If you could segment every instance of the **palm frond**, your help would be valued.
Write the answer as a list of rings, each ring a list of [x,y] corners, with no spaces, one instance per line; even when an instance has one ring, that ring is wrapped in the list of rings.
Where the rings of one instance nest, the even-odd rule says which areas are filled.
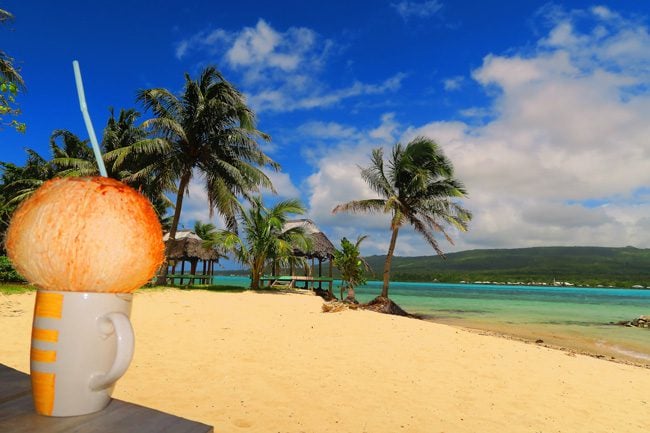
[[[365,200],[357,200],[337,205],[332,211],[332,213],[347,212],[355,213],[374,212],[385,212],[386,200],[380,199],[367,199]]]

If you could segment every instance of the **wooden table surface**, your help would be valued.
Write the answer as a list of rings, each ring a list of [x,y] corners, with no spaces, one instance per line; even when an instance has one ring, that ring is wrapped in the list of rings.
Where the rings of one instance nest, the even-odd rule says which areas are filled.
[[[7,433],[110,433],[213,433],[213,427],[141,406],[113,399],[107,408],[97,413],[82,416],[57,418],[37,415],[34,410],[31,394],[31,383],[28,375],[0,364],[0,433]]]

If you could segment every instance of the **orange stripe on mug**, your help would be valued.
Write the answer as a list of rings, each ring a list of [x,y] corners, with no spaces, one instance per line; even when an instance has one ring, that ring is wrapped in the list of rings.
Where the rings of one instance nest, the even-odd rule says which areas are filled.
[[[35,408],[37,413],[48,416],[52,414],[54,403],[55,379],[55,373],[47,373],[32,371],[31,374],[32,389]]]
[[[35,316],[40,317],[55,318],[59,319],[62,317],[63,299],[63,295],[58,293],[45,293],[39,290],[37,293],[35,307]]]
[[[31,361],[51,363],[56,361],[56,351],[50,350],[43,350],[35,348],[31,348]]]
[[[41,341],[50,342],[54,343],[58,341],[58,332],[57,330],[37,328],[35,326],[32,331],[32,339]]]

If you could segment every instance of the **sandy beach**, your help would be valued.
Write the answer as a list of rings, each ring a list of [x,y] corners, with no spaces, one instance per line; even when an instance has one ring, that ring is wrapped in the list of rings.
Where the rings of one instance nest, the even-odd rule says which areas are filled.
[[[365,311],[321,312],[322,299],[308,294],[224,293],[170,290],[137,292],[131,319],[136,333],[136,353],[129,371],[118,383],[113,396],[215,426],[215,432],[510,432],[625,432],[646,430],[650,424],[650,369],[616,363],[419,320],[383,315]],[[0,362],[23,371],[29,371],[29,347],[34,293],[0,296]]]

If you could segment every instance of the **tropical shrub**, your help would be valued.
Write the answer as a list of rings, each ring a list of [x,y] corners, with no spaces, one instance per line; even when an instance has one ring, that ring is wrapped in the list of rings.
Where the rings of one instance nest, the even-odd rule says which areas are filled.
[[[4,256],[0,256],[0,282],[24,282],[26,281],[14,268],[11,262],[8,257]]]

